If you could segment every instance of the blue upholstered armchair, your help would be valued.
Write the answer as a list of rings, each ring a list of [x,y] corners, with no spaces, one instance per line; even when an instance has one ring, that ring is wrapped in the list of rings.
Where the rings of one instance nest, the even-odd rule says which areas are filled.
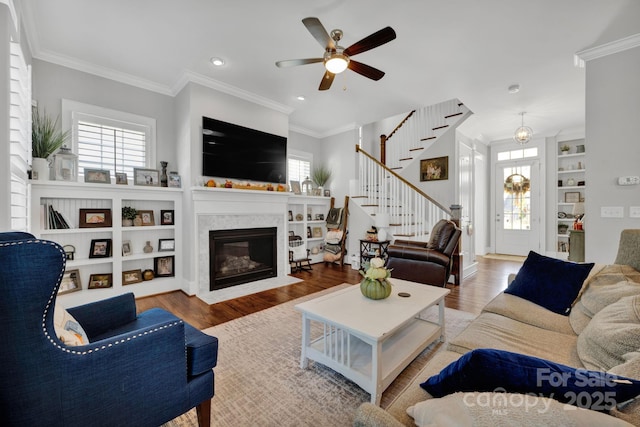
[[[57,243],[36,239],[28,233],[0,233],[0,367],[0,418],[6,426],[158,426],[196,407],[200,426],[209,425],[211,399],[214,393],[214,376],[212,368],[217,364],[218,339],[202,333],[166,311],[156,308],[137,315],[133,294],[123,295],[67,310],[85,331],[89,341],[87,345],[67,346],[60,341],[54,330],[54,308],[56,296],[65,267],[65,253]]]

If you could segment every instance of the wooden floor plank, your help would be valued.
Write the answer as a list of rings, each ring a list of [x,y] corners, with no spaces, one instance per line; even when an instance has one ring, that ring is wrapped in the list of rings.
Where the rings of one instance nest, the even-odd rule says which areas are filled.
[[[229,321],[307,295],[344,283],[358,283],[362,276],[348,265],[341,266],[334,264],[314,264],[311,272],[302,271],[291,275],[304,280],[295,284],[273,289],[223,302],[209,305],[195,296],[189,296],[181,291],[176,291],[137,299],[138,312],[154,307],[161,307],[181,318],[196,328],[203,329]],[[510,273],[516,273],[521,266],[521,262],[491,259],[478,257],[478,272],[464,280],[461,286],[447,285],[451,292],[445,299],[445,306],[478,314],[481,310],[493,297],[506,288],[507,278]]]

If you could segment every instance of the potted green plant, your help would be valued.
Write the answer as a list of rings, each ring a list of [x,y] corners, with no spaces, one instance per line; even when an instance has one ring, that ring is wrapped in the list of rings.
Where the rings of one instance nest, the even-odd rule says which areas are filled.
[[[62,147],[69,135],[69,131],[62,132],[58,128],[59,116],[54,120],[44,111],[41,113],[38,107],[33,107],[32,112],[32,166],[34,179],[45,180],[49,180],[49,163],[48,158],[55,152]]]
[[[312,174],[312,178],[313,182],[317,185],[321,196],[324,189],[325,184],[331,179],[332,172],[329,168],[324,165],[319,165],[313,169]]]
[[[570,146],[566,144],[563,144],[560,149],[561,149],[562,154],[567,154],[569,152],[570,148]]]
[[[127,206],[123,206],[125,207],[122,207],[122,225],[125,226],[132,226],[133,222],[137,215],[137,211],[135,208]]]

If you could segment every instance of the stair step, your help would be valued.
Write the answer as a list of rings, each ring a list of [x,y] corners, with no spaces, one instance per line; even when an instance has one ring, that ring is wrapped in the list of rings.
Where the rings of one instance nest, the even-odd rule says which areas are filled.
[[[391,168],[388,169],[392,170],[401,170],[404,168],[400,167],[395,167]]]
[[[448,125],[442,125],[444,126],[440,126],[432,128],[432,130],[435,130],[433,131],[440,129],[446,128],[450,126]]]
[[[412,148],[408,151],[417,151],[424,150],[424,147],[419,147],[415,148]]]
[[[447,115],[444,117],[445,119],[461,115],[464,113],[462,112],[457,113],[448,115]]]
[[[413,158],[411,157],[407,157],[409,158],[400,158],[399,161],[406,161],[413,160]]]
[[[420,141],[425,141],[432,140],[438,138],[435,136],[432,136],[428,137],[420,139]]]

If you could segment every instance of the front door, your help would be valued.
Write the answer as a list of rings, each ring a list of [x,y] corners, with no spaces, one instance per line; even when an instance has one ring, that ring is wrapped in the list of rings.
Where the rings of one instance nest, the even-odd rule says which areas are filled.
[[[495,197],[496,227],[495,252],[501,254],[521,255],[526,256],[530,250],[540,251],[541,242],[540,233],[540,162],[536,159],[500,163],[496,166],[495,181]]]

